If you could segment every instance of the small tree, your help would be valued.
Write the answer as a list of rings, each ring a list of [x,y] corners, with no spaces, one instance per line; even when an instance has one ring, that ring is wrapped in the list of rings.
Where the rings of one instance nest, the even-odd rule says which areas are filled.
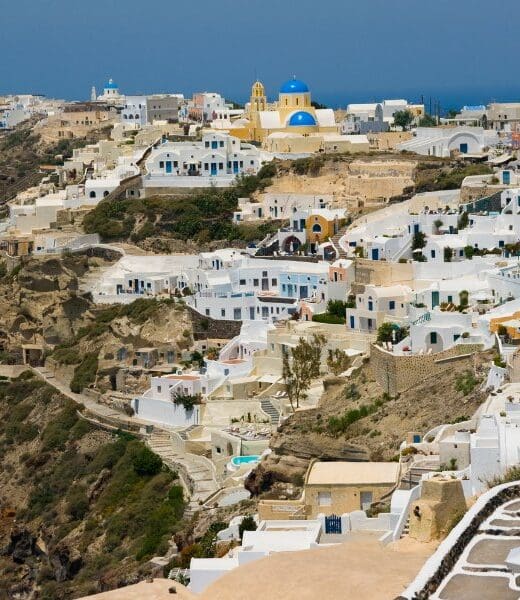
[[[394,328],[392,323],[385,322],[378,328],[377,339],[378,342],[391,342],[393,339],[393,334]]]
[[[468,213],[464,211],[460,215],[458,219],[458,225],[457,225],[459,230],[464,229],[468,226],[469,222],[469,218]]]
[[[347,370],[350,364],[350,360],[348,356],[345,352],[338,349],[333,350],[329,349],[327,359],[327,366],[334,375],[338,375],[343,372]]]
[[[443,224],[443,221],[439,219],[436,219],[433,224],[434,224],[435,229],[438,234],[439,232],[439,231]]]
[[[300,336],[297,346],[288,351],[284,351],[282,363],[282,376],[286,389],[287,394],[293,411],[300,407],[300,402],[307,398],[307,392],[310,387],[312,380],[319,376],[322,350],[326,340],[324,336],[314,334],[310,343]]]
[[[414,234],[412,240],[412,245],[411,247],[412,251],[424,248],[426,245],[426,236],[424,232],[419,231],[415,233]]]
[[[244,531],[255,531],[257,528],[256,521],[255,523],[254,517],[249,515],[243,518],[242,521],[239,526],[239,536],[242,541],[242,539]]]
[[[460,307],[464,308],[468,306],[469,300],[469,295],[468,291],[464,290],[463,290],[459,293]]]
[[[474,253],[474,249],[472,246],[468,245],[464,247],[464,254],[466,259],[471,260],[473,257]]]
[[[451,262],[453,254],[453,250],[449,247],[447,245],[444,249],[443,254],[444,252],[444,261],[447,262]]]
[[[394,115],[394,125],[399,126],[403,128],[403,130],[407,130],[414,121],[414,116],[412,112],[408,110],[401,111],[397,111]]]
[[[422,127],[433,127],[437,126],[437,121],[435,117],[431,115],[427,114],[426,114],[420,118],[419,122],[419,126]]]

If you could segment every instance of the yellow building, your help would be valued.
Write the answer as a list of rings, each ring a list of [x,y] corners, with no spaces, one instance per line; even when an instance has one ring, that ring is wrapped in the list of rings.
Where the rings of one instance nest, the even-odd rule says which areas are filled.
[[[516,311],[511,315],[504,316],[495,318],[490,320],[489,328],[492,333],[498,333],[500,325],[506,329],[506,335],[512,340],[520,340],[520,311]]]
[[[339,217],[338,212],[327,209],[322,209],[320,210],[314,210],[306,219],[306,226],[307,242],[310,244],[321,243],[330,239],[339,231],[341,221],[345,220]]]
[[[238,137],[264,143],[267,137],[273,133],[290,133],[296,136],[309,136],[313,134],[328,133],[338,132],[333,109],[316,109],[312,106],[311,94],[307,85],[303,82],[295,78],[284,83],[280,88],[278,101],[272,104],[268,104],[264,86],[261,82],[257,81],[253,84],[249,106],[246,112],[245,118],[236,122],[231,130],[230,134]]]

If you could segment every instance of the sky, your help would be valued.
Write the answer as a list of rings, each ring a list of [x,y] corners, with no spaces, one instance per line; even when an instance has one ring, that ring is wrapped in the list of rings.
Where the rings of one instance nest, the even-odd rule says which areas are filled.
[[[88,99],[93,84],[100,93],[107,78],[112,76],[124,94],[163,92],[191,94],[196,91],[216,91],[235,101],[247,101],[252,81],[258,77],[265,85],[270,99],[274,99],[280,84],[294,76],[308,83],[314,100],[335,107],[357,102],[402,96],[410,100],[438,98],[444,108],[502,100],[520,100],[519,51],[520,0],[429,0],[247,0],[14,0],[0,0],[0,93],[41,93],[51,97],[80,100]]]

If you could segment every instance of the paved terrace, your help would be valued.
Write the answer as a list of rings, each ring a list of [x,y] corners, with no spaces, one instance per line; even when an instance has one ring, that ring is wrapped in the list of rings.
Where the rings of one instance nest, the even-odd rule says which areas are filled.
[[[520,600],[520,562],[517,567],[507,558],[510,552],[520,547],[520,481],[496,487],[482,495],[441,545],[438,550],[424,566],[415,580],[402,597],[415,600]]]

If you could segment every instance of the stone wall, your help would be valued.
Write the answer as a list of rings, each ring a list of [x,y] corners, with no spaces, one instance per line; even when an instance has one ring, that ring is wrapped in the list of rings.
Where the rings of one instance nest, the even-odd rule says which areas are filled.
[[[202,315],[191,307],[187,306],[193,326],[193,330],[194,340],[217,339],[232,339],[240,333],[242,322],[231,320],[216,320],[206,316]]]
[[[400,284],[412,284],[414,277],[412,263],[397,263],[382,261],[374,261],[366,259],[355,259],[355,282],[366,285],[370,284],[380,286],[386,286]]]
[[[396,355],[375,345],[371,345],[370,354],[371,365],[376,380],[385,392],[392,396],[397,395],[432,377],[436,377],[452,369],[454,361],[464,364],[468,369],[472,368],[473,362],[472,355],[481,349],[481,345],[473,344],[454,345],[448,350],[429,355],[420,355],[406,356]]]

